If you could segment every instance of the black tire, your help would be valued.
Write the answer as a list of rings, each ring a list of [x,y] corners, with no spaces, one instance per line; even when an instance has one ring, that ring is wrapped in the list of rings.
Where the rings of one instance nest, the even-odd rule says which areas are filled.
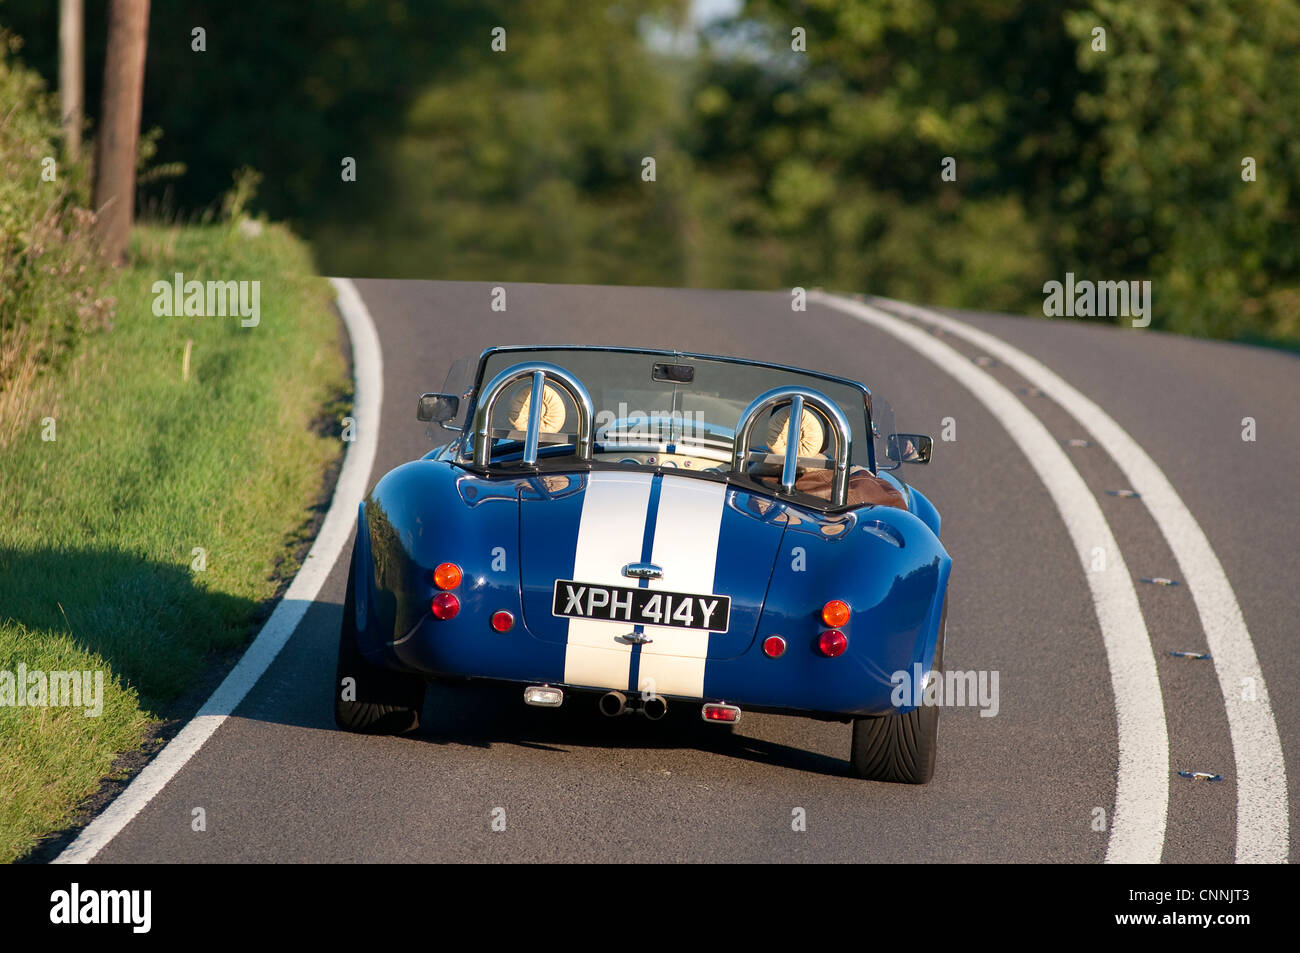
[[[854,718],[851,745],[850,772],[853,776],[870,780],[898,783],[927,784],[933,776],[937,747],[937,732],[940,707],[936,705],[921,705],[907,713]],[[933,670],[942,678],[947,606],[945,597]]]
[[[354,569],[350,567],[340,633],[337,669],[333,688],[335,720],[338,727],[348,731],[372,734],[402,734],[417,730],[427,684],[423,677],[399,672],[370,664],[361,656],[357,647],[354,589]],[[346,687],[351,687],[353,698],[345,701]],[[345,679],[352,679],[350,686],[345,686]]]

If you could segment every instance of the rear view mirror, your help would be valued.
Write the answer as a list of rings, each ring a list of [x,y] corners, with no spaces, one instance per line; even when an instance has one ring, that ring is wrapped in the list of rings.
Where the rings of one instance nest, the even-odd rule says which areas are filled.
[[[459,397],[453,394],[435,393],[425,393],[419,399],[417,410],[417,418],[422,421],[430,421],[440,423],[452,420],[456,417],[459,407]]]
[[[929,464],[932,455],[933,441],[931,436],[919,434],[904,434],[896,433],[889,436],[888,456],[891,460],[916,464]]]

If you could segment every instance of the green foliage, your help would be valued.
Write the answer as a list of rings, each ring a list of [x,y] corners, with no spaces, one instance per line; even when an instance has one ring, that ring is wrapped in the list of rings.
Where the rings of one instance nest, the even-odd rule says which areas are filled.
[[[723,225],[732,236],[774,240],[784,283],[833,285],[959,306],[1040,312],[1043,283],[1069,270],[1098,280],[1152,280],[1155,326],[1195,334],[1280,340],[1300,338],[1300,243],[1296,243],[1300,169],[1297,125],[1300,121],[1300,2],[1284,0],[1246,6],[1223,0],[1092,1],[936,0],[872,3],[749,0],[740,18],[713,31],[720,48],[733,49],[743,35],[742,54],[707,57],[692,102],[693,159],[716,181],[748,182],[747,193]],[[792,27],[806,29],[807,53],[790,52]],[[940,180],[942,156],[956,159],[957,181]],[[1242,181],[1242,161],[1256,161],[1258,181]],[[1106,30],[1106,49],[1094,49],[1093,30]]]
[[[184,163],[186,175],[163,184],[147,183],[137,200],[146,207],[167,188],[177,208],[198,211],[218,201],[229,185],[232,171],[247,165],[266,174],[262,209],[276,219],[332,218],[353,198],[364,205],[370,196],[325,188],[337,182],[341,156],[368,157],[374,143],[391,130],[422,85],[445,70],[459,47],[486,34],[501,15],[477,0],[359,2],[355,0],[268,0],[234,4],[225,0],[169,0],[151,3],[142,125],[166,130],[156,156],[158,164]],[[30,63],[52,82],[57,78],[58,3],[47,0],[0,0],[0,21],[27,40]],[[107,26],[106,3],[85,4],[85,104],[92,121],[100,106]],[[206,51],[194,51],[193,29],[206,30]]]
[[[504,24],[506,50],[492,50],[490,29],[465,44],[445,67],[446,78],[424,85],[398,129],[378,151],[379,167],[359,165],[358,185],[368,179],[385,186],[376,203],[340,225],[312,230],[325,269],[364,274],[403,274],[464,279],[602,281],[671,283],[681,272],[681,195],[687,158],[676,144],[675,101],[662,71],[639,40],[640,16],[678,4],[634,3],[602,13],[561,0],[537,0],[524,6],[510,4],[493,22]],[[642,181],[643,158],[656,161],[656,182]]]
[[[244,215],[250,203],[255,197],[263,175],[250,167],[243,166],[233,174],[233,187],[222,197],[222,216],[228,222],[237,223]]]
[[[140,135],[137,147],[137,188],[143,187],[155,182],[171,179],[178,179],[186,173],[186,165],[182,162],[174,162],[154,164],[153,160],[157,154],[163,132],[160,127],[154,127]]]
[[[1080,205],[1078,249],[1083,258],[1153,278],[1157,317],[1178,330],[1200,335],[1300,337],[1300,70],[1300,3],[1276,0],[1245,5],[1207,0],[1150,0],[1141,4],[1096,0],[1067,18],[1071,33],[1079,40],[1079,70],[1102,78],[1099,92],[1078,98],[1078,112],[1098,126],[1097,146],[1081,169],[1086,186]],[[1097,24],[1108,29],[1107,52],[1093,52],[1083,40]],[[1243,181],[1243,159],[1255,159],[1256,181]]]
[[[255,205],[301,225],[328,271],[364,275],[766,288],[818,284],[973,307],[1041,313],[1043,283],[1069,271],[1096,280],[1152,280],[1154,326],[1214,336],[1300,340],[1300,265],[1298,248],[1300,0],[796,0],[747,0],[736,17],[708,29],[698,50],[646,42],[685,22],[689,0],[637,0],[593,5],[547,0],[452,0],[446,3],[267,2],[246,7],[209,0],[153,5],[144,121],[168,129],[155,158],[167,170],[184,161],[186,175],[144,185],[145,202],[166,187],[182,209],[219,203],[234,168],[256,167],[267,177]],[[54,76],[55,5],[39,0],[3,0],[0,16],[32,34],[32,61]],[[92,8],[88,22],[88,103],[97,104],[103,30]],[[208,52],[190,50],[190,29],[206,26]],[[939,177],[945,156],[956,160],[956,182]],[[656,159],[656,182],[640,178],[645,156]],[[1241,180],[1245,157],[1255,159],[1257,181]],[[345,157],[356,160],[355,182],[339,175]],[[506,30],[507,50],[490,47],[497,26]],[[794,28],[804,30],[806,50],[791,49]],[[1092,49],[1096,28],[1106,29],[1106,49]]]
[[[57,107],[38,76],[19,64],[14,55],[21,45],[15,37],[0,31],[0,103],[6,104],[0,119],[0,453],[20,427],[29,422],[48,383],[49,375],[62,365],[83,332],[108,327],[114,299],[102,293],[107,272],[94,249],[92,234],[94,217],[88,209],[85,168],[65,162],[61,151]]]

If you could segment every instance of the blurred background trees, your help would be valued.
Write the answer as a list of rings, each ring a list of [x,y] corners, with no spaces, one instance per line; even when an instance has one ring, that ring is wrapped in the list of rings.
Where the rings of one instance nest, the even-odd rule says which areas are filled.
[[[151,14],[143,122],[158,166],[184,175],[144,177],[139,204],[155,214],[197,214],[230,188],[233,171],[248,166],[263,173],[258,210],[290,221],[311,240],[323,271],[356,275],[769,288],[822,285],[948,305],[1041,314],[1043,282],[1064,276],[1153,281],[1154,326],[1214,336],[1281,341],[1300,339],[1300,154],[1300,0],[875,0],[625,0],[600,6],[549,0],[219,3],[213,0],[167,0]],[[21,55],[51,81],[57,76],[57,5],[46,0],[0,0],[0,23],[27,40]],[[91,1],[86,10],[86,98],[94,121],[104,54],[104,4]],[[356,181],[343,181],[344,158],[356,160]],[[492,48],[495,27],[505,28],[505,51]],[[205,51],[192,49],[196,27],[206,30]],[[644,158],[655,159],[654,181],[643,178]]]

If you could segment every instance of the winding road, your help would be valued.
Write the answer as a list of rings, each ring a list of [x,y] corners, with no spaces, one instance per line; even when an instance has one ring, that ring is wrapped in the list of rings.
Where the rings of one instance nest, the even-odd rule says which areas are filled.
[[[340,283],[344,306],[373,319],[377,355],[356,344],[357,363],[382,361],[381,385],[371,385],[369,427],[350,448],[357,490],[432,446],[427,426],[414,418],[417,395],[440,388],[452,361],[497,344],[569,343],[661,347],[772,360],[860,379],[894,404],[900,429],[935,435],[934,463],[905,473],[942,511],[944,542],[952,556],[946,667],[999,673],[997,715],[969,707],[943,711],[935,780],[923,787],[860,782],[847,776],[849,726],[750,713],[730,737],[696,721],[608,720],[570,703],[557,711],[525,708],[515,690],[432,687],[419,734],[402,738],[354,736],[334,729],[330,698],[350,539],[316,572],[320,590],[281,607],[278,637],[249,652],[246,697],[232,688],[201,715],[59,859],[102,862],[470,861],[1283,862],[1294,858],[1295,781],[1300,772],[1300,653],[1295,652],[1300,575],[1300,361],[1289,353],[1078,322],[927,309],[885,300],[811,292],[804,312],[784,293],[504,284],[506,310],[493,310],[493,284],[359,279]],[[201,806],[206,830],[191,829]]]

